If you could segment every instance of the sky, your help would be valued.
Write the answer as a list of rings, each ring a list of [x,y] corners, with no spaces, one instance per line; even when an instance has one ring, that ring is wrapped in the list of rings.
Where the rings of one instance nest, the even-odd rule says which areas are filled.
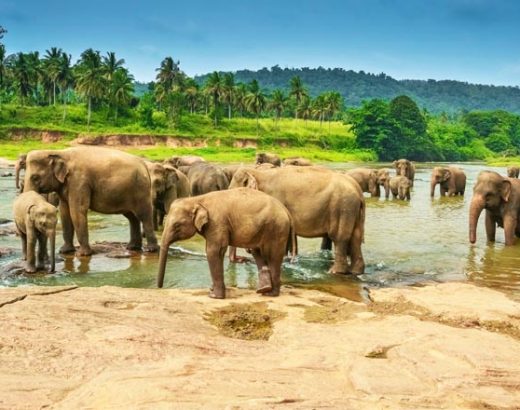
[[[149,0],[145,1],[125,0],[0,0],[0,24],[9,31],[2,40],[9,53],[38,50],[42,53],[52,46],[60,47],[76,59],[83,50],[91,47],[102,52],[115,51],[119,58],[123,58],[137,81],[149,81],[155,79],[155,69],[164,57],[169,56],[180,61],[181,69],[191,76],[214,71],[234,71],[247,68],[252,70],[278,65],[282,68],[316,67],[341,68],[374,73],[385,73],[397,79],[454,79],[473,83],[520,86],[520,0],[230,0],[214,1],[197,0],[171,1]]]

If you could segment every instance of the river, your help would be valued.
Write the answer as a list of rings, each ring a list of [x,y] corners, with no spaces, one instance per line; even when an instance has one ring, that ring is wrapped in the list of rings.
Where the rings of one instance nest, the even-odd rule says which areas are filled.
[[[471,246],[468,240],[468,212],[473,186],[479,172],[485,168],[505,174],[505,168],[494,168],[479,164],[458,164],[464,169],[468,178],[465,197],[439,198],[438,186],[433,201],[429,195],[429,178],[433,164],[418,164],[415,183],[410,202],[394,200],[367,198],[364,256],[367,265],[365,274],[357,277],[327,274],[333,256],[328,252],[319,251],[320,239],[299,239],[299,257],[295,263],[285,262],[283,268],[283,283],[287,285],[317,288],[357,300],[364,299],[366,287],[377,287],[419,285],[426,282],[467,281],[503,290],[520,301],[520,244],[505,248],[502,228],[497,230],[497,243],[486,244],[483,214],[479,222],[477,243]],[[21,240],[14,235],[0,236],[0,247],[16,248],[13,253],[0,259],[0,286],[57,285],[144,287],[154,287],[158,264],[158,255],[144,254],[129,258],[115,259],[102,254],[87,258],[68,256],[57,264],[57,272],[53,274],[5,274],[5,267],[20,259]],[[197,236],[188,241],[180,242],[170,248],[170,259],[167,266],[165,287],[192,288],[208,288],[211,282],[204,251],[204,240]],[[89,213],[90,241],[127,241],[129,237],[128,223],[123,216]],[[252,263],[230,264],[225,260],[225,279],[228,286],[254,288],[257,280],[256,266]],[[12,220],[12,203],[15,196],[14,177],[1,177],[0,182],[0,218]],[[336,169],[345,169],[357,166],[349,163],[327,165]],[[60,233],[57,239],[57,247],[62,245]],[[8,170],[0,168],[0,175]],[[377,168],[385,164],[373,164]]]

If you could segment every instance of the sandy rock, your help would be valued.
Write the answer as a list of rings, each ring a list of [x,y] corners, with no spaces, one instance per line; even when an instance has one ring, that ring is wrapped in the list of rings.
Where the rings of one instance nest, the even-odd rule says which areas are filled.
[[[508,322],[513,329],[517,326],[519,304],[494,291],[465,284],[446,284],[432,286],[371,291],[372,305],[365,305],[315,291],[284,288],[279,298],[264,298],[251,291],[232,289],[229,300],[212,300],[201,290],[97,288],[28,288],[0,289],[0,408],[137,408],[141,409],[194,408],[354,408],[358,409],[481,408],[515,408],[520,402],[520,340],[510,328],[490,329],[475,324],[466,326],[454,321],[442,323],[445,318],[469,319],[481,314],[480,322]],[[226,326],[244,325],[238,319],[259,318],[272,325],[272,333],[268,340],[242,340],[224,336],[212,323],[222,323]],[[228,314],[237,312],[237,320],[207,321],[223,309]],[[259,315],[240,315],[240,305],[250,312],[252,305]],[[273,322],[263,316],[277,317]],[[335,312],[340,320],[330,318]]]

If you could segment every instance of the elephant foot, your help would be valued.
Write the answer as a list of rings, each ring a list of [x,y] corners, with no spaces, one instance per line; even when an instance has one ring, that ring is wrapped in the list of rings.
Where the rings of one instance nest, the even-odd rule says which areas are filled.
[[[225,288],[223,289],[217,289],[211,288],[209,294],[207,295],[211,298],[218,299],[225,299],[226,295],[225,294]]]
[[[29,273],[34,273],[38,270],[37,269],[34,265],[26,264],[25,269],[26,272]]]
[[[341,275],[345,275],[349,273],[349,271],[347,267],[339,266],[335,264],[329,269],[328,273],[333,274]]]
[[[60,248],[59,252],[65,254],[73,253],[76,252],[76,248],[72,245],[68,244],[65,244]]]
[[[80,257],[85,256],[90,256],[94,253],[90,247],[80,247],[76,252],[76,256]]]
[[[264,294],[271,291],[273,289],[271,281],[270,271],[268,267],[265,266],[260,270],[259,275],[259,280],[258,287],[256,291],[258,293]]]
[[[126,247],[127,250],[132,251],[141,251],[142,249],[142,245],[136,244],[128,244]]]
[[[160,246],[157,244],[153,244],[155,245],[148,245],[144,247],[144,252],[151,253],[156,253],[160,251]]]
[[[267,296],[276,297],[280,295],[280,288],[278,287],[279,288],[274,288],[270,291],[265,293],[262,293],[262,296]]]

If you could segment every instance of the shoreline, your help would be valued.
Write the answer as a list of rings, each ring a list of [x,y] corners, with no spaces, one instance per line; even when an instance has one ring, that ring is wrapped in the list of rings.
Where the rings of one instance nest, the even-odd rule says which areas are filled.
[[[43,408],[171,408],[172,404],[184,408],[199,408],[204,405],[216,408],[313,408],[317,407],[350,408],[516,408],[520,400],[520,302],[511,299],[501,292],[467,283],[450,282],[417,287],[370,289],[371,304],[358,303],[318,291],[284,287],[279,298],[264,298],[248,290],[231,288],[226,301],[207,298],[207,290],[51,287],[0,288],[0,319],[4,330],[0,336],[0,408]]]

